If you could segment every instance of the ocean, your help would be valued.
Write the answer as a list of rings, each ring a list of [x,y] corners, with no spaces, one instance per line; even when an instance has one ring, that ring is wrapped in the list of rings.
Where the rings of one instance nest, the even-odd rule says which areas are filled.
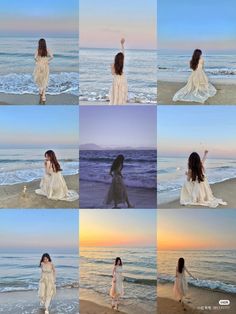
[[[39,37],[0,37],[1,42],[0,55],[0,93],[19,94],[38,94],[38,90],[33,79],[33,73],[35,65],[34,56],[37,49]],[[50,74],[49,85],[47,93],[51,95],[70,94],[78,96],[79,92],[79,64],[78,41],[76,37],[51,37],[46,38],[48,47],[52,52],[54,57],[50,64]]]
[[[158,81],[173,81],[186,82],[192,70],[188,67],[192,56],[192,52],[188,53],[174,53],[162,52],[158,51]],[[205,56],[203,51],[203,57],[205,61],[205,71],[208,76],[213,82],[218,81],[225,83],[236,83],[236,75],[235,54],[225,53],[226,54],[214,53],[206,53]]]
[[[30,182],[34,180],[42,178],[44,174],[44,154],[47,149],[40,149],[0,149],[0,185],[13,185],[19,183],[25,183]],[[71,175],[79,173],[79,154],[77,150],[73,149],[56,149],[55,152],[57,156],[59,162],[63,170],[62,173],[64,175]]]
[[[122,172],[126,186],[133,187],[147,188],[152,189],[156,189],[156,150],[128,150],[124,151],[112,150],[80,150],[80,181],[87,181],[104,183],[109,184],[111,183],[111,177],[109,174],[111,165],[113,161],[119,154],[123,154],[125,157],[124,166]]]
[[[123,297],[130,305],[140,303],[150,303],[154,305],[156,302],[156,274],[157,270],[156,261],[156,249],[151,247],[139,248],[124,248],[102,247],[81,247],[80,252],[80,287],[97,294],[103,296],[108,304],[112,301],[111,300],[109,293],[111,286],[113,264],[116,257],[120,256],[123,262],[124,290],[125,292]]]
[[[158,204],[162,204],[179,198],[181,189],[186,179],[185,171],[187,171],[187,167],[188,157],[158,157],[157,183],[158,199]],[[236,161],[232,159],[224,159],[208,158],[205,163],[205,169],[208,180],[210,184],[224,181],[236,177]]]
[[[114,61],[114,57],[119,51],[119,49],[96,49],[80,48],[80,101],[87,101],[91,102],[108,101],[109,91],[111,87],[112,83],[111,65]],[[125,66],[124,70],[128,81],[128,87],[129,93],[128,97],[130,102],[155,104],[157,100],[157,54],[155,50],[125,50]]]
[[[220,291],[228,293],[236,293],[236,279],[235,275],[236,267],[236,250],[191,250],[187,251],[158,251],[158,284],[165,283],[173,283],[175,279],[175,273],[177,262],[180,257],[184,257],[185,259],[187,269],[198,279],[198,281],[188,277],[188,283],[193,286],[207,289]]]

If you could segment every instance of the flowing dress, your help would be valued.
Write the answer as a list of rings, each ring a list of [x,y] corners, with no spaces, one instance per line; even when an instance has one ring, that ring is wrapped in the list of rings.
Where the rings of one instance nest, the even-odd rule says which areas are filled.
[[[119,169],[115,170],[113,172],[112,182],[107,195],[105,203],[108,205],[112,203],[113,201],[116,205],[119,204],[123,204],[126,202],[127,198],[127,191],[121,174],[121,170]]]
[[[114,65],[112,65],[112,69],[113,79],[112,86],[109,94],[110,104],[111,105],[119,105],[126,104],[128,99],[128,86],[126,77],[124,73],[124,72],[120,75],[116,74],[114,69]],[[124,54],[124,49],[122,49],[122,53]]]
[[[50,161],[47,161],[47,163],[45,169],[45,174],[40,183],[40,189],[37,189],[35,192],[40,195],[45,196],[49,199],[55,200],[74,201],[80,198],[77,192],[72,190],[68,190],[66,183],[61,173],[61,171],[55,172],[54,172]]]
[[[56,293],[55,276],[54,269],[52,263],[43,263],[42,261],[41,266],[42,271],[41,276],[39,283],[39,290],[38,292],[41,304],[42,305],[44,305],[46,309],[48,309],[50,305],[52,299],[55,295]]]
[[[110,296],[113,298],[118,298],[123,296],[124,294],[123,278],[122,271],[122,266],[120,266],[116,265],[115,267],[114,265],[113,273],[112,286],[110,290]]]
[[[174,286],[174,295],[176,299],[180,300],[185,296],[186,296],[188,289],[188,285],[185,274],[186,268],[187,267],[184,267],[181,274],[176,268],[176,276]]]
[[[209,82],[207,77],[204,71],[204,62],[203,58],[200,58],[197,69],[192,71],[192,72],[188,80],[187,84],[176,93],[173,98],[173,101],[177,101],[196,102],[203,103],[210,97],[214,96],[217,92],[214,86]]]
[[[35,83],[37,84],[40,91],[41,92],[47,88],[48,87],[49,77],[49,71],[50,73],[49,67],[49,63],[53,58],[52,52],[48,51],[48,56],[46,57],[42,57],[38,55],[38,51],[36,51],[35,56],[35,60],[36,62],[34,72],[33,74]]]

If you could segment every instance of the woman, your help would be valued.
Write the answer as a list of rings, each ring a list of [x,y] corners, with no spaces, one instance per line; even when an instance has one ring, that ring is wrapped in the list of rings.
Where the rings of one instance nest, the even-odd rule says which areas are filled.
[[[122,269],[122,261],[120,257],[116,257],[112,273],[112,286],[110,291],[110,295],[112,298],[112,309],[116,309],[118,312],[119,308],[119,300],[124,294],[123,280]]]
[[[44,253],[40,261],[41,273],[41,278],[39,282],[39,290],[40,306],[44,307],[45,309],[45,314],[49,314],[49,307],[51,303],[53,297],[55,296],[56,292],[56,284],[55,286],[56,275],[55,268],[53,264],[50,256],[48,253]]]
[[[46,102],[46,90],[48,85],[49,77],[49,63],[53,58],[53,54],[47,49],[47,45],[45,39],[40,39],[38,43],[38,48],[35,54],[35,59],[36,63],[34,71],[34,79],[39,89],[40,99],[39,103],[41,104],[41,103],[45,104]]]
[[[214,86],[209,82],[207,77],[204,71],[204,61],[202,57],[202,52],[200,49],[196,49],[193,54],[192,58],[190,62],[190,68],[193,70],[188,80],[187,85],[180,89],[173,97],[173,101],[184,101],[204,103],[208,98],[213,96],[216,94],[216,90]]]

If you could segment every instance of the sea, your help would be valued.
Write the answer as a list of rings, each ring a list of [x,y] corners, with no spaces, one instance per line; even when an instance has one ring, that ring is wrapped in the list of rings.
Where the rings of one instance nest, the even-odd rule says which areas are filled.
[[[186,250],[184,251],[158,251],[158,284],[167,283],[174,283],[175,277],[175,273],[177,262],[180,257],[184,257],[187,269],[198,279],[198,281],[188,277],[188,283],[193,286],[210,290],[228,293],[236,293],[236,279],[235,275],[236,269],[236,250]]]
[[[109,101],[109,93],[112,83],[111,65],[114,61],[114,57],[120,51],[116,49],[106,49],[84,48],[80,48],[80,101],[99,102]],[[156,104],[157,100],[157,54],[155,50],[131,50],[127,49],[125,52],[125,66],[124,70],[128,81],[128,89],[129,91],[128,96],[129,102],[134,103]]]
[[[188,157],[158,157],[157,176],[157,188],[158,194],[157,198],[158,200],[158,204],[162,204],[178,199],[180,195],[180,191],[186,179],[185,173],[187,170]],[[236,176],[236,161],[233,159],[221,159],[211,158],[206,160],[205,165],[205,169],[208,180],[211,185],[218,182],[222,182],[228,179],[235,178]]]
[[[0,37],[1,44],[0,51],[0,93],[19,94],[17,95],[28,94],[38,94],[38,89],[33,79],[33,73],[35,65],[34,55],[38,45],[39,37],[12,37]],[[48,47],[54,55],[54,59],[50,63],[50,74],[49,85],[47,93],[51,95],[69,94],[77,96],[79,95],[79,62],[78,41],[78,37],[50,37],[46,39]]]
[[[25,183],[30,182],[34,180],[42,178],[44,174],[44,154],[47,149],[38,148],[33,149],[0,149],[0,185],[12,185],[20,183]],[[78,174],[79,170],[79,154],[77,150],[73,149],[65,149],[61,149],[55,150],[56,155],[59,162],[63,171],[62,172],[63,175],[71,175]]]

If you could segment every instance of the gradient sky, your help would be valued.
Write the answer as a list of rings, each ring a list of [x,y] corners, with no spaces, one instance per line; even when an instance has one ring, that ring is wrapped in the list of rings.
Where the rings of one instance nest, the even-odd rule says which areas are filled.
[[[119,147],[138,147],[143,146],[152,148],[156,147],[156,106],[138,106],[132,107],[126,106],[122,107],[116,106],[112,107],[108,106],[85,106],[80,108],[80,144],[94,143],[100,146]]]
[[[110,48],[115,48],[119,47],[119,42],[121,37],[126,37],[126,48],[131,48],[156,49],[156,0],[108,0],[80,0],[80,43],[81,47]]]
[[[157,8],[158,16],[158,49],[185,50],[192,50],[196,48],[200,48],[204,50],[236,50],[236,5],[235,0],[200,0],[196,1],[184,0],[159,0]]]
[[[197,209],[168,210],[158,210],[158,224],[157,228],[158,246],[158,250],[172,250],[195,249],[236,249],[236,242],[235,244],[236,232],[235,228],[236,222],[236,211],[229,209],[218,210],[206,209]]]
[[[188,155],[193,151],[201,151],[208,149],[210,153],[211,157],[236,158],[236,125],[235,121],[236,113],[236,106],[159,106],[157,116],[157,143],[159,156],[184,156]]]
[[[36,147],[44,147],[48,146],[61,147],[78,147],[79,134],[79,127],[78,123],[79,119],[79,110],[77,106],[48,106],[44,107],[36,106],[1,106],[0,111],[0,148],[13,148]]]
[[[78,33],[79,15],[79,0],[60,0],[54,1],[42,0],[38,1],[26,0],[1,0],[0,7],[0,35],[45,35],[70,35]]]
[[[156,210],[139,210],[135,209],[129,210],[87,210],[80,210],[80,246],[101,246],[126,247],[155,246],[156,236]]]
[[[46,251],[58,253],[70,253],[78,251],[78,235],[79,215],[77,210],[48,210],[37,210],[39,209],[25,210],[20,209],[12,210],[0,210],[0,252],[35,252]]]

